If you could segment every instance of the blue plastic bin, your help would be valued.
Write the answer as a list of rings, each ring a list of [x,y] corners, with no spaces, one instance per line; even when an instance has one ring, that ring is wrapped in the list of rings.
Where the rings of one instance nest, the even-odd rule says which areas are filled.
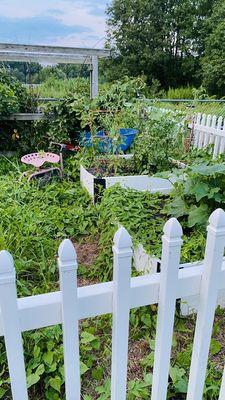
[[[121,144],[117,146],[116,152],[120,152],[120,151],[124,152],[130,147],[133,142],[136,135],[137,135],[138,131],[137,129],[129,128],[121,128],[120,130],[121,140]],[[98,149],[101,153],[111,153],[113,149],[112,139],[109,136],[105,135],[105,134],[104,130],[100,130],[95,136],[95,137],[99,138]],[[82,136],[82,141],[81,139],[82,144],[86,147],[90,147],[92,146],[92,142],[91,133],[87,131],[85,131]]]

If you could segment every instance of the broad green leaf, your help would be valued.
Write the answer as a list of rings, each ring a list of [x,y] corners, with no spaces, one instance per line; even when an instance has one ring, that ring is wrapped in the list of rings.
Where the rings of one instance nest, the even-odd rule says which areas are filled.
[[[51,365],[53,363],[53,359],[54,353],[51,351],[46,352],[48,353],[44,353],[43,358],[44,363],[48,365]]]
[[[201,204],[200,206],[192,205],[189,211],[188,224],[189,227],[192,227],[196,225],[205,225],[208,219],[209,215],[209,209],[207,205],[208,204]]]
[[[36,373],[32,373],[34,374],[30,374],[27,378],[27,387],[29,388],[35,384],[40,380],[40,375]]]
[[[86,372],[87,372],[89,368],[88,367],[86,364],[81,361],[80,364],[80,374],[82,375]]]
[[[59,376],[55,376],[55,377],[50,379],[49,381],[49,385],[58,392],[60,393],[61,389],[62,382],[60,377]]]

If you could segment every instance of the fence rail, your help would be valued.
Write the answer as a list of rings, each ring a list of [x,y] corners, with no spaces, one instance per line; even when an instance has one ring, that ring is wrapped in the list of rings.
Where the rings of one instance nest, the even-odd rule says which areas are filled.
[[[129,327],[129,313],[131,308],[158,303],[158,314],[151,400],[166,400],[176,300],[182,297],[199,296],[199,301],[187,398],[189,400],[202,400],[203,390],[215,310],[219,290],[225,289],[225,266],[223,260],[225,241],[225,212],[219,208],[211,216],[209,222],[204,262],[191,268],[180,269],[180,253],[182,242],[182,228],[174,217],[165,224],[162,242],[162,253],[161,272],[153,275],[148,275],[131,278],[132,250],[132,241],[127,231],[121,226],[114,237],[113,253],[114,257],[113,274],[113,281],[84,287],[77,289],[77,265],[76,252],[70,240],[64,240],[59,247],[58,265],[60,274],[60,291],[46,294],[17,299],[16,290],[16,279],[13,258],[7,251],[0,251],[0,335],[4,335],[9,368],[13,400],[27,400],[28,398],[21,332],[62,323],[63,333],[66,400],[77,400],[81,398],[80,387],[80,372],[78,323],[80,319],[111,313],[113,314],[112,343],[111,400],[126,400],[127,366]],[[224,384],[225,386],[225,375],[221,389],[220,400],[225,400]]]

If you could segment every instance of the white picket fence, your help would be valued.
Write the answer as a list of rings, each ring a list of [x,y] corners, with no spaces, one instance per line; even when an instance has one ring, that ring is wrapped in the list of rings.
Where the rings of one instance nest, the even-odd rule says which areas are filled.
[[[219,154],[224,153],[225,149],[225,120],[221,115],[220,117],[198,113],[195,117],[192,126],[191,125],[193,136],[193,147],[200,149],[204,148],[210,144],[213,145],[213,159],[215,159]]]
[[[112,342],[111,394],[111,400],[126,400],[128,348],[129,328],[129,313],[132,308],[158,303],[158,315],[155,346],[155,354],[151,395],[151,400],[166,400],[176,300],[183,297],[199,296],[198,310],[188,388],[187,400],[201,400],[202,398],[215,310],[219,291],[225,288],[225,268],[222,267],[225,243],[225,212],[219,208],[211,216],[209,222],[204,263],[191,268],[180,269],[180,253],[182,242],[182,228],[176,219],[172,218],[165,225],[162,240],[162,260],[160,273],[131,278],[132,251],[132,241],[127,231],[122,227],[115,233],[113,250],[114,258],[114,281],[77,288],[77,266],[76,253],[70,240],[64,240],[59,248],[58,264],[60,275],[60,291],[56,292],[17,299],[15,271],[12,256],[6,251],[0,251],[0,335],[4,335],[10,375],[13,400],[27,400],[28,398],[21,332],[61,324],[63,329],[66,400],[81,400],[80,382],[79,338],[78,321],[82,319],[112,313],[113,317]],[[225,400],[225,374],[224,372],[219,400]]]

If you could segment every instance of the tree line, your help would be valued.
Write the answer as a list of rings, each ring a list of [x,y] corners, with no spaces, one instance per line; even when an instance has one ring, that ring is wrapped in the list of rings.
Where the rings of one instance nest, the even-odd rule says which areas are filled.
[[[111,4],[107,9],[107,44],[112,50],[112,59],[107,62],[108,67],[107,72],[109,79],[115,79],[125,75],[136,76],[144,74],[149,85],[154,84],[156,80],[163,89],[188,85],[198,87],[202,85],[206,88],[209,94],[216,95],[220,97],[225,96],[225,2],[220,0],[113,0]]]

